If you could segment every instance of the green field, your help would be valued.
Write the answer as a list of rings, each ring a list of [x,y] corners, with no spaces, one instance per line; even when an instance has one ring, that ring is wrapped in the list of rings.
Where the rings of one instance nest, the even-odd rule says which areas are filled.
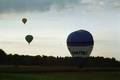
[[[0,80],[120,80],[120,70],[119,68],[111,69],[113,68],[108,69],[110,68],[83,68],[73,67],[57,66],[52,67],[54,66],[49,67],[48,66],[44,67],[46,66],[0,66]]]
[[[23,73],[25,74],[19,73],[0,73],[0,80],[120,80],[120,72],[61,72],[57,73],[58,72],[54,73],[47,73],[33,74]]]

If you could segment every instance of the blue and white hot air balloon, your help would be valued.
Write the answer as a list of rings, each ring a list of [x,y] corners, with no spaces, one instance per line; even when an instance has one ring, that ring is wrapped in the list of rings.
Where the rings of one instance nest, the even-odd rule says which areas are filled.
[[[73,32],[68,36],[67,41],[67,46],[70,52],[73,57],[89,57],[93,48],[94,44],[93,35],[92,37],[91,33],[85,30],[80,30]]]

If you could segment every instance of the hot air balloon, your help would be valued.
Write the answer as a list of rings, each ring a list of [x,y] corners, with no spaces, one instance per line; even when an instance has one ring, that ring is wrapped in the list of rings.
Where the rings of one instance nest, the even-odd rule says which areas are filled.
[[[68,36],[67,41],[67,45],[68,49],[73,57],[89,57],[93,48],[94,44],[93,35],[92,37],[91,33],[85,30],[80,30],[73,32]]]
[[[33,39],[33,36],[31,35],[27,35],[25,38],[26,41],[30,44]]]
[[[25,24],[27,22],[27,18],[22,18],[22,22]]]

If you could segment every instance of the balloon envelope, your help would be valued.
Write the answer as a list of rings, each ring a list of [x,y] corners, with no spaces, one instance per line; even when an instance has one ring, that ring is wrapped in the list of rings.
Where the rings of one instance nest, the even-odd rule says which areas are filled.
[[[27,35],[25,38],[26,41],[30,44],[33,39],[33,36],[31,35]]]
[[[80,30],[73,32],[68,36],[67,41],[67,46],[70,52],[73,57],[89,57],[89,55],[90,55],[93,48],[94,42],[93,38],[90,32],[89,32],[85,30]]]
[[[27,18],[22,18],[22,22],[25,24],[27,22]]]

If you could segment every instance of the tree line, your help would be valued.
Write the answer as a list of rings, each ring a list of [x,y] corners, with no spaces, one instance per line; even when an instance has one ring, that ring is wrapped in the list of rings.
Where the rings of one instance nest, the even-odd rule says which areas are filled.
[[[13,54],[15,55],[11,54],[8,54],[1,49],[0,50],[0,65],[14,65],[18,66],[20,65],[31,66],[35,65],[44,66],[72,66],[70,67],[75,66],[82,68],[84,67],[93,68],[109,68],[107,67],[112,68],[119,68],[120,66],[120,61],[116,60],[115,58],[111,58],[97,57],[85,57],[87,58],[79,57],[58,57],[48,56],[42,55],[44,56],[36,55],[38,56],[23,55]]]

